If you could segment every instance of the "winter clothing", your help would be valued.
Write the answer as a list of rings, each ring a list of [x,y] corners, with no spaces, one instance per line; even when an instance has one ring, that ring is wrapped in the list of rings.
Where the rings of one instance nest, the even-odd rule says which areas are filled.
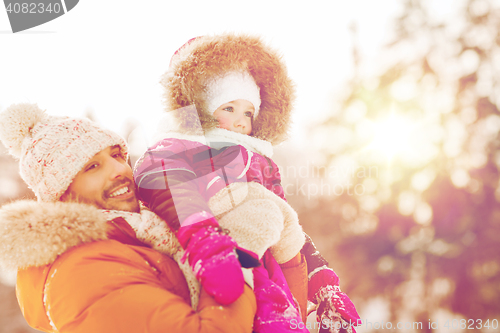
[[[229,306],[218,305],[211,296],[202,291],[196,313],[190,306],[188,285],[178,265],[171,258],[148,247],[137,239],[133,230],[122,217],[108,221],[102,211],[88,205],[73,203],[38,203],[31,201],[20,201],[3,206],[0,210],[0,265],[18,269],[17,296],[25,318],[32,327],[47,332],[104,332],[247,332],[251,332],[256,308],[255,298],[250,288],[246,287],[241,297]]]
[[[206,291],[218,302],[225,305],[233,303],[243,292],[244,286],[243,273],[235,251],[237,244],[231,237],[219,231],[217,221],[212,217],[201,222],[188,225],[180,228],[177,235],[180,243],[186,251],[183,259],[187,259],[195,274],[198,280]]]
[[[307,263],[304,255],[300,253],[291,260],[283,264],[279,265],[281,270],[282,271],[290,290],[295,299],[297,305],[301,313],[302,319],[305,323],[307,319],[307,310],[308,312],[307,303],[307,297],[308,289],[303,287],[308,285],[308,278],[304,271],[307,271]]]
[[[280,184],[268,180],[275,173],[267,171],[269,164],[263,156],[248,151],[242,146],[235,146],[213,153],[210,147],[192,141],[166,139],[150,149],[143,159],[137,163],[136,178],[139,196],[149,207],[167,221],[181,220],[178,224],[182,226],[198,211],[211,211],[217,216],[220,226],[229,230],[231,235],[241,247],[257,253],[261,257],[267,249],[271,247],[271,252],[284,263],[295,257],[301,249],[304,238],[296,213],[284,200],[257,182],[234,182],[218,191],[208,202],[197,189],[206,189],[209,185],[216,186],[229,183],[239,175],[242,175],[242,166],[254,174],[255,179],[260,178],[262,183],[268,184],[279,193],[283,193]],[[300,287],[296,284],[301,295],[300,288],[306,290],[307,283],[306,264],[302,262],[302,269],[297,270],[305,277]],[[257,161],[254,166],[244,167],[252,164],[247,153],[252,154],[252,162],[259,156],[265,163],[265,171],[261,170]],[[238,159],[238,156],[247,160],[243,163],[225,163],[232,158]],[[226,166],[210,174],[205,175],[212,170],[211,165],[217,168],[221,160]],[[300,307],[305,318],[306,304],[306,297],[302,297]],[[202,154],[216,157],[212,159],[200,160]],[[257,139],[239,134],[244,138]],[[182,149],[173,149],[178,144]],[[224,131],[233,135],[238,133]],[[195,169],[189,169],[191,164]]]
[[[191,286],[196,283],[193,272],[188,265],[182,265],[181,254],[193,255],[189,248],[185,252],[171,231],[162,235],[162,254],[148,247],[136,238],[134,229],[144,231],[139,234],[156,246],[154,238],[149,238],[143,224],[145,220],[149,231],[160,224],[153,213],[136,213],[109,211],[99,211],[94,207],[83,204],[56,202],[67,189],[87,162],[104,149],[117,145],[121,145],[120,167],[114,176],[126,178],[121,157],[127,158],[127,145],[118,135],[100,128],[87,120],[47,116],[37,106],[22,104],[13,106],[1,114],[0,137],[13,153],[21,153],[21,170],[26,182],[33,188],[41,202],[21,201],[0,208],[0,265],[18,270],[18,299],[26,319],[33,327],[49,332],[112,332],[135,331],[149,332],[178,331],[205,332],[234,331],[251,332],[256,305],[254,295],[241,279],[241,288],[231,306],[223,307],[204,292],[196,294]],[[231,258],[241,274],[241,268],[233,251],[235,242],[226,235],[226,258]],[[202,279],[208,274],[205,266],[196,275]],[[103,168],[105,174],[97,174],[97,178],[111,175],[109,168]],[[35,165],[33,170],[24,170],[31,164]],[[190,302],[194,295],[199,303]],[[233,323],[228,317],[238,321]]]
[[[268,309],[273,304],[292,305],[293,301],[292,294],[285,291],[287,282],[290,284],[290,289],[294,295],[300,295],[306,289],[307,283],[306,275],[307,268],[302,257],[295,258],[281,267],[268,252],[261,260],[262,266],[268,270],[268,274],[254,276],[252,271],[244,269],[244,273],[250,273],[251,275],[245,274],[245,280],[254,290],[255,294],[258,299],[257,304],[259,309]],[[184,252],[177,239],[167,226],[165,222],[152,212],[143,209],[140,214],[120,211],[103,211],[107,219],[123,218],[134,230],[138,238],[158,251],[174,258],[183,272],[188,283],[192,304],[195,309],[199,294],[199,285],[190,267],[182,263]],[[273,323],[274,327],[279,323],[284,324],[291,322],[300,322],[299,315],[293,307],[287,307],[286,316],[277,317],[276,312],[267,312],[259,311],[259,315],[255,317],[255,325],[260,325],[264,322]],[[179,235],[181,243],[186,242],[181,228]],[[304,297],[298,298],[306,300],[307,292]],[[241,252],[238,257],[241,261]],[[193,253],[200,252],[205,251],[193,251]],[[198,226],[199,230],[204,229]],[[195,222],[192,226],[197,226]],[[266,325],[262,327],[272,327]],[[287,331],[289,325],[286,325]]]
[[[187,136],[193,140],[171,138],[162,140],[150,148],[137,162],[134,174],[140,199],[166,221],[175,221],[174,229],[184,224],[186,219],[200,211],[212,212],[223,227],[229,229],[239,245],[262,256],[269,246],[278,263],[282,264],[296,256],[304,243],[304,236],[298,221],[297,213],[285,202],[278,168],[272,160],[244,147],[252,147],[258,151],[266,151],[259,148],[259,144],[268,149],[264,141],[241,134],[221,129],[213,129],[205,137]],[[241,145],[223,146],[218,150],[194,140],[215,139],[220,140],[212,143],[219,146],[239,142]]]
[[[323,258],[316,248],[310,237],[306,235],[306,243],[301,251],[312,264],[308,269],[309,277],[308,292],[308,300],[318,306],[316,312],[318,322],[323,323],[331,322],[331,325],[326,325],[329,330],[322,330],[326,332],[338,332],[336,325],[340,325],[348,331],[356,333],[354,327],[360,322],[360,318],[353,303],[347,295],[341,291],[339,284],[339,278],[335,272],[327,266],[328,262]]]
[[[174,132],[185,134],[196,134],[200,137],[212,135],[213,128],[217,126],[217,122],[212,115],[203,94],[208,78],[219,77],[220,73],[249,72],[260,89],[261,103],[259,115],[252,124],[252,131],[249,138],[260,139],[275,145],[284,140],[289,126],[293,97],[293,85],[287,75],[286,68],[278,55],[267,47],[257,38],[248,36],[227,34],[213,37],[199,37],[191,40],[179,50],[172,58],[170,67],[163,77],[161,82],[165,88],[165,103],[168,111],[179,110],[172,113],[179,123]],[[214,193],[223,187],[240,181],[257,182],[276,193],[280,179],[278,172],[274,180],[271,177],[272,187],[253,174],[253,170],[245,169],[246,178],[237,173],[231,174],[227,169],[241,171],[242,166],[250,168],[256,164],[252,162],[253,156],[247,157],[242,151],[241,158],[234,157],[234,161],[241,163],[239,169],[231,165],[227,167],[221,163],[215,164],[217,158],[215,149],[222,150],[220,146],[229,146],[230,144],[221,144],[220,137],[206,143],[213,149],[210,153],[210,161],[213,161],[212,170],[205,168],[205,173],[196,174],[212,178],[212,182],[208,182],[206,187],[198,187],[210,197],[210,201],[217,197]],[[346,321],[358,317],[355,308],[338,288],[338,281],[327,279],[328,283],[324,285],[315,283],[316,279],[310,279],[314,293],[311,299],[317,301],[316,294],[330,295],[329,309],[335,312],[334,306],[338,306]],[[314,265],[320,263],[312,257],[310,269],[317,269],[317,278],[324,275],[332,277],[328,272],[335,274],[330,268]],[[170,144],[172,138],[180,138],[177,134],[167,133],[160,145],[165,147]],[[162,165],[156,170],[165,172],[165,177],[174,165]],[[198,113],[186,112],[189,105],[194,105]],[[228,173],[227,178],[217,174],[217,169],[224,167],[219,173]],[[335,301],[337,295],[344,301],[343,305]],[[230,140],[224,141],[239,145],[240,141]],[[228,195],[233,208],[233,192]],[[320,291],[334,289],[335,293],[324,293]],[[285,222],[284,230],[293,225]],[[263,159],[255,158],[262,161],[260,172],[265,164]],[[270,164],[270,155],[263,154]],[[266,214],[277,216],[266,209]],[[300,239],[300,245],[304,245],[304,239]],[[188,177],[191,182],[196,177]],[[183,190],[183,198],[188,191]],[[254,154],[260,152],[250,149]],[[179,202],[175,200],[176,210]],[[328,299],[327,295],[321,299]],[[179,180],[173,183],[180,184]],[[281,239],[285,238],[282,232]]]
[[[208,82],[204,99],[207,101],[207,110],[213,115],[216,109],[226,103],[240,99],[247,100],[253,104],[255,111],[253,115],[254,120],[258,115],[261,102],[259,88],[252,77],[246,72],[232,72]]]
[[[184,275],[186,281],[188,285],[192,308],[195,310],[197,309],[200,293],[200,286],[188,262],[182,260],[185,253],[176,236],[166,225],[165,221],[152,212],[142,207],[139,214],[133,212],[113,210],[100,210],[107,220],[124,219],[135,233],[135,237],[143,243],[159,252],[164,254],[174,259]]]
[[[50,202],[57,201],[70,185],[77,174],[83,167],[85,163],[97,153],[110,146],[119,145],[126,160],[128,150],[125,141],[117,134],[101,127],[87,119],[49,116],[35,104],[13,104],[0,114],[0,138],[11,154],[20,159],[20,173],[22,178],[35,193],[39,201]]]
[[[300,332],[306,333],[310,332],[306,328],[300,329],[293,328],[293,322],[301,322],[302,320],[294,304],[294,300],[280,266],[276,262],[270,252],[266,252],[264,259],[265,265],[253,269],[254,273],[254,282],[255,284],[254,291],[257,301],[257,311],[254,322],[254,332]]]
[[[275,145],[285,141],[291,122],[290,117],[295,96],[294,85],[287,72],[286,66],[278,53],[264,43],[260,38],[246,35],[223,34],[215,36],[205,36],[192,39],[188,42],[175,53],[171,60],[169,68],[160,81],[164,88],[164,101],[167,113],[176,110],[189,106],[195,106],[196,113],[187,113],[179,112],[175,115],[179,122],[179,132],[202,135],[209,130],[218,127],[218,123],[209,110],[204,93],[208,79],[220,77],[221,73],[242,72],[248,72],[254,79],[260,90],[260,96],[261,102],[259,115],[252,124],[252,136]],[[200,123],[201,127],[195,126]]]
[[[283,141],[286,136],[293,97],[293,85],[279,56],[267,47],[256,37],[225,35],[216,37],[199,37],[187,43],[173,56],[170,67],[161,81],[165,88],[165,101],[170,115],[179,123],[175,129],[170,123],[160,129],[163,133],[156,144],[150,148],[136,164],[134,175],[140,199],[151,209],[168,222],[173,231],[181,228],[199,212],[204,212],[216,217],[222,227],[227,229],[240,246],[256,253],[261,258],[269,247],[277,261],[282,264],[297,256],[304,242],[304,236],[296,214],[286,202],[277,166],[270,158],[272,154],[272,145]],[[218,123],[212,114],[220,105],[237,99],[244,99],[251,102],[259,113],[255,112],[250,136],[216,128]],[[305,278],[305,262],[301,262],[301,272]],[[276,288],[284,288],[285,295],[289,287],[285,284]],[[306,301],[304,296],[301,306],[306,309]],[[258,102],[253,94],[260,92]],[[259,317],[261,321],[276,319]],[[281,312],[282,319],[287,317]]]

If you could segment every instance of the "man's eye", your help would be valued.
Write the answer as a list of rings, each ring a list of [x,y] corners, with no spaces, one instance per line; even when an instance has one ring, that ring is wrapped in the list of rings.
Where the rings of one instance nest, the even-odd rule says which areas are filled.
[[[112,151],[111,156],[115,159],[120,159],[118,158],[124,159],[124,155],[121,149],[116,148]]]
[[[224,110],[229,112],[233,112],[233,107],[230,106],[223,109]]]
[[[89,165],[88,165],[86,169],[84,170],[89,171],[93,169],[97,168],[98,164],[97,163],[93,163]]]

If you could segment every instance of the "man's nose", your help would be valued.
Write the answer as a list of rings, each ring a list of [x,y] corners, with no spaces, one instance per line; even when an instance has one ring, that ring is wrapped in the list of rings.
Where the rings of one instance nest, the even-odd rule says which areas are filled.
[[[125,176],[127,172],[128,164],[124,163],[122,163],[114,158],[110,157],[109,166],[109,174],[111,179],[114,179]]]

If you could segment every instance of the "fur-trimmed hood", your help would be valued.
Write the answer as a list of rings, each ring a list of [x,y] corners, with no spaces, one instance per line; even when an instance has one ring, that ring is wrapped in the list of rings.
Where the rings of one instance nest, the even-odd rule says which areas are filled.
[[[104,216],[97,208],[84,204],[59,202],[45,203],[29,200],[22,200],[5,205],[0,208],[0,266],[13,270],[21,269],[33,266],[40,266],[52,263],[58,256],[72,247],[98,240],[107,239],[108,224]]]
[[[222,73],[233,71],[247,71],[252,75],[260,89],[261,104],[259,114],[253,124],[253,130],[251,136],[267,141],[274,145],[281,143],[286,139],[291,122],[291,114],[294,97],[294,85],[288,75],[286,67],[280,55],[263,43],[259,37],[246,35],[225,34],[213,36],[204,36],[193,39],[180,48],[172,58],[169,69],[162,77],[160,82],[165,89],[163,94],[166,111],[174,111],[192,105],[196,106],[198,114],[190,113],[176,112],[181,130],[188,134],[202,134],[197,125],[201,120],[201,126],[204,131],[217,127],[218,121],[208,112],[206,103],[203,99],[203,94],[207,80],[218,76]]]

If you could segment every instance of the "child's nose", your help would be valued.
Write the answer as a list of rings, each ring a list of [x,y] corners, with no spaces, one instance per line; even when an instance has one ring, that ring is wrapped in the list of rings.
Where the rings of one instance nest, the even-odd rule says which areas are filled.
[[[245,121],[244,116],[238,116],[235,121],[234,124],[235,127],[241,126],[245,126]]]

